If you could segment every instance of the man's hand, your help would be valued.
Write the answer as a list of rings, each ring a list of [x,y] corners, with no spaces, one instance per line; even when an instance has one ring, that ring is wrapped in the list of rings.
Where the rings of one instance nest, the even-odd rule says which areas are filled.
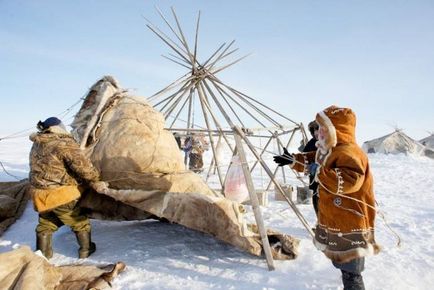
[[[102,194],[107,192],[109,188],[107,183],[103,181],[99,181],[91,184],[91,187],[97,192]]]
[[[292,164],[294,161],[293,156],[288,152],[286,148],[283,148],[284,153],[283,155],[279,155],[273,156],[273,158],[274,162],[278,164],[278,166],[282,166]]]

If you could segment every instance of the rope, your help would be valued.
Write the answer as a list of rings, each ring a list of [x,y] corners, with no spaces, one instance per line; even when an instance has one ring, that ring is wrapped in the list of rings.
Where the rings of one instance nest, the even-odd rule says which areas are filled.
[[[0,138],[0,141],[7,139],[12,139],[26,137],[28,136],[28,134],[24,134],[22,133],[33,131],[35,127],[34,126],[29,128],[28,128],[11,134]],[[61,119],[65,118],[71,110],[81,102],[84,100],[84,96],[88,95],[87,94],[86,92],[79,100],[65,110],[61,112],[58,114],[56,115]],[[71,117],[66,120],[73,118]]]
[[[65,110],[58,114],[59,118],[61,119],[63,118],[70,113],[73,108],[83,101],[84,101],[85,97],[88,93],[87,91],[79,100]]]
[[[28,136],[28,134],[19,135],[25,132],[27,132],[35,129],[33,128],[35,127],[30,127],[32,128],[28,128],[6,136],[0,138],[0,141],[8,139],[20,138],[26,136]]]
[[[19,178],[19,177],[12,174],[8,172],[1,161],[0,160],[0,165],[5,173],[10,176],[16,179],[17,180],[19,181],[23,178]]]
[[[383,221],[387,229],[396,237],[397,241],[397,247],[401,247],[401,239],[399,235],[392,229],[386,220],[384,214],[379,210],[373,206],[361,200],[347,195],[341,194],[337,192],[334,192],[328,188],[318,179],[318,182],[325,190],[334,195],[349,199],[365,205],[370,208],[374,210]]]

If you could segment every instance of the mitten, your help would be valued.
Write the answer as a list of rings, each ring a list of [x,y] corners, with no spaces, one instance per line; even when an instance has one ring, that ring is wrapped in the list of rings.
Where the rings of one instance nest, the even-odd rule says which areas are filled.
[[[274,162],[278,164],[278,166],[282,166],[292,164],[294,161],[293,156],[288,152],[286,148],[283,148],[284,153],[283,155],[279,155],[273,156],[273,158]]]

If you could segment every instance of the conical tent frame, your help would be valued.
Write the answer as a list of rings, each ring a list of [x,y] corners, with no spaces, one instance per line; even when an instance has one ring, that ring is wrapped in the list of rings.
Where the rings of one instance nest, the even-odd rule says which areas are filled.
[[[226,143],[232,152],[240,157],[256,221],[261,237],[268,266],[270,270],[274,269],[273,261],[266,233],[258,200],[253,183],[251,173],[258,164],[266,172],[270,179],[267,190],[274,184],[276,190],[282,194],[309,233],[313,236],[311,228],[292,200],[287,197],[276,178],[279,166],[272,172],[264,161],[262,157],[273,140],[277,143],[280,154],[281,147],[287,147],[293,140],[296,132],[300,132],[305,140],[306,135],[302,124],[294,121],[264,104],[222,82],[216,74],[244,59],[246,55],[226,64],[221,63],[239,49],[231,48],[235,41],[228,44],[224,43],[204,61],[200,62],[197,57],[200,22],[200,10],[197,16],[194,45],[192,50],[189,46],[175,11],[172,7],[171,10],[175,24],[171,24],[157,7],[158,13],[174,36],[175,41],[148,20],[146,26],[162,40],[174,52],[164,57],[188,70],[188,72],[164,88],[148,98],[150,103],[163,114],[166,120],[173,119],[166,130],[183,133],[187,136],[196,133],[207,134],[213,157],[207,176],[208,179],[212,166],[217,172],[218,177],[223,193],[224,185],[224,177],[217,156],[215,137]],[[256,138],[267,138],[266,146],[259,152],[249,138]],[[201,114],[205,125],[199,126],[195,124],[196,112],[195,107],[197,99],[200,106],[198,110]],[[249,170],[245,151],[243,146],[247,147],[256,159]],[[234,149],[227,137],[234,137],[236,145]],[[283,136],[290,136],[288,142],[283,142]],[[285,182],[284,168],[280,168]],[[255,124],[254,128],[246,127],[251,123]],[[222,127],[221,119],[225,122],[226,127]],[[180,126],[181,121],[188,126]],[[300,180],[300,176],[293,171]]]

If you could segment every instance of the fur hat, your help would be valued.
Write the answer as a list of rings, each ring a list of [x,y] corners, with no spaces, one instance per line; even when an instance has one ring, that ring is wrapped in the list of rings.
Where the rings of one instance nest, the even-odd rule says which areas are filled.
[[[37,123],[37,127],[40,131],[44,131],[50,128],[50,127],[59,126],[63,128],[65,128],[61,120],[56,117],[49,117],[51,118],[47,118],[44,122],[40,121]]]

